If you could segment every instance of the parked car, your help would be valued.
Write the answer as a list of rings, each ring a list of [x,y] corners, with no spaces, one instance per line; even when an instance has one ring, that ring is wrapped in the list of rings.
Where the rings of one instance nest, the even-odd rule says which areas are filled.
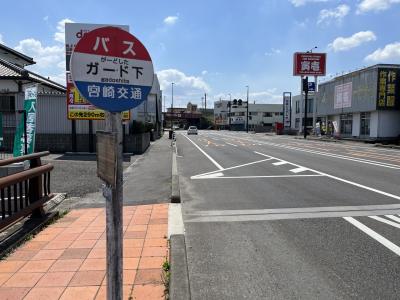
[[[197,135],[198,134],[198,130],[196,126],[190,126],[188,129],[187,133],[188,135],[193,134]]]

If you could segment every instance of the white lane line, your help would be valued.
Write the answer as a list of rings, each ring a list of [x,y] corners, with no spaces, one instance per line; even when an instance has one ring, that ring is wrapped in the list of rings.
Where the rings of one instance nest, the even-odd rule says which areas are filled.
[[[237,145],[230,143],[225,141],[225,143],[232,146],[237,147]]]
[[[399,223],[400,223],[400,218],[393,215],[384,215],[387,217]]]
[[[363,224],[355,219],[351,217],[343,217],[346,221],[350,223],[368,235],[399,256],[400,256],[400,247],[390,241],[384,237],[368,227]]]
[[[400,229],[400,224],[397,223],[383,218],[378,216],[369,216],[369,218],[374,219],[381,222],[392,226]]]
[[[288,162],[284,161],[278,161],[280,162],[271,163],[275,166],[278,166],[286,164],[288,164]]]
[[[206,175],[208,175],[216,173],[222,171],[230,170],[238,168],[255,164],[267,161],[272,160],[272,158],[266,158],[268,159],[264,159],[248,163],[235,166],[227,168],[223,168],[218,170],[204,173],[192,176],[191,175],[191,179],[195,179],[194,178]]]
[[[308,169],[304,167],[297,167],[299,168],[292,169],[289,171],[296,174],[302,172],[307,171]]]
[[[310,168],[306,168],[310,171],[314,172],[318,174],[323,175],[336,180],[339,181],[352,185],[356,186],[360,188],[368,190],[382,195],[393,198],[397,200],[400,200],[400,196],[389,193],[376,189],[367,186],[354,182],[338,177],[322,172]],[[264,156],[270,157],[272,156],[268,155],[255,151],[253,152],[255,153]],[[289,163],[300,168],[301,166],[293,163]],[[273,157],[272,158],[279,160],[281,159]]]
[[[223,173],[215,173],[213,174],[209,174],[201,176],[193,176],[190,178],[194,180],[201,179],[246,179],[267,178],[280,178],[309,177],[323,177],[323,175],[316,174],[302,175],[264,175],[244,176],[223,176]]]
[[[355,158],[347,156],[336,154],[324,152],[317,151],[301,148],[285,145],[262,141],[264,142],[259,142],[264,145],[268,145],[286,149],[315,154],[330,157],[337,158],[345,160],[353,161],[368,164],[383,167],[393,169],[400,170],[400,166],[398,165],[387,163],[370,160],[359,158]],[[253,142],[254,140],[238,137],[237,138],[237,139],[241,139],[249,142]]]
[[[182,134],[182,136],[183,136],[187,139],[202,153],[216,166],[219,170],[223,170],[224,168],[218,163],[209,155],[203,150],[195,143],[189,138],[185,135]]]

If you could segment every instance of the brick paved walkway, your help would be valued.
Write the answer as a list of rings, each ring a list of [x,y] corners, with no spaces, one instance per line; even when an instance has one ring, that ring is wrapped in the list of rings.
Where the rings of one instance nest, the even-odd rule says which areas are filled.
[[[32,299],[36,300],[55,299],[67,300],[106,299],[105,260],[106,255],[105,226],[105,209],[101,208],[73,210],[57,222],[43,230],[31,240],[20,247],[5,260],[0,261],[0,299]],[[125,206],[123,211],[124,221],[124,232],[123,289],[124,299],[164,299],[164,289],[161,266],[168,256],[167,240],[168,204],[158,205]]]

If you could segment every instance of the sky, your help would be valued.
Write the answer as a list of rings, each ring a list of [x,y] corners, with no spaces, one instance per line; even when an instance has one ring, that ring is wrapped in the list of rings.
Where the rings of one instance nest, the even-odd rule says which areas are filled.
[[[246,99],[247,86],[249,86],[249,101],[259,103],[282,103],[282,92],[298,94],[300,89],[300,79],[292,74],[293,52],[304,52],[316,47],[313,52],[327,52],[327,76],[318,80],[327,80],[337,75],[379,63],[400,63],[400,37],[397,23],[400,12],[400,0],[247,0],[204,0],[200,1],[180,0],[112,1],[72,0],[66,1],[40,0],[34,1],[23,0],[2,2],[2,12],[0,20],[0,42],[34,58],[37,64],[28,68],[61,83],[65,84],[64,23],[69,22],[129,25],[131,33],[139,39],[149,51],[165,97],[165,106],[171,106],[171,82],[174,82],[174,106],[185,106],[188,101],[202,105],[202,97],[207,93],[207,107],[211,107],[213,102],[220,99],[239,98]]]

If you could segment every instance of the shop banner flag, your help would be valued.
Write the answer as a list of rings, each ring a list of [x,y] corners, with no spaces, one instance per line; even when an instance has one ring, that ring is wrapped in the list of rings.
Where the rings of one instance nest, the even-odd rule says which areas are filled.
[[[35,140],[36,124],[36,112],[37,90],[37,86],[32,86],[25,89],[24,111],[26,112],[26,128],[27,140],[27,154],[32,154],[34,151]],[[25,154],[25,139],[24,120],[23,115],[20,121],[15,135],[14,142],[13,156],[16,157],[21,156]]]

